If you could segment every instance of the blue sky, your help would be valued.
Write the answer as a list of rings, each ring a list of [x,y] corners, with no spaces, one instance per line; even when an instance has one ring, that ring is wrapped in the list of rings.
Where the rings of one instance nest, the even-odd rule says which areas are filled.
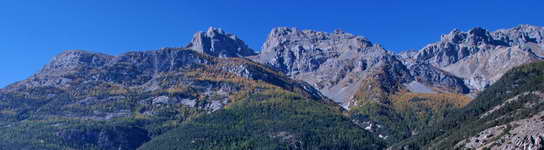
[[[0,5],[0,87],[28,77],[39,70],[55,55],[65,50],[80,49],[117,55],[128,51],[157,49],[163,47],[178,47],[186,45],[196,31],[205,30],[210,26],[220,27],[226,31],[236,34],[254,49],[259,49],[272,28],[280,26],[289,26],[330,32],[337,29],[367,37],[373,42],[382,44],[386,49],[397,51],[409,49],[419,49],[426,44],[439,40],[441,34],[445,34],[455,28],[466,30],[478,26],[493,30],[501,28],[508,28],[521,24],[544,25],[544,1],[540,0],[414,0],[338,0],[334,1],[306,0],[280,0],[268,1],[246,0],[201,0],[197,1],[181,0],[88,0],[84,1],[68,0],[1,0]]]

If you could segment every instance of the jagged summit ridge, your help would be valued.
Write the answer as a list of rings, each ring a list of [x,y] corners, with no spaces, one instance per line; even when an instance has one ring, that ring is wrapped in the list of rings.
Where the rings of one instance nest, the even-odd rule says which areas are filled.
[[[412,54],[409,58],[405,57],[406,61],[415,61],[418,63],[427,63],[451,73],[456,76],[464,79],[466,85],[470,86],[473,92],[482,90],[497,80],[508,70],[519,65],[541,60],[544,53],[543,47],[542,36],[544,30],[540,27],[528,25],[522,25],[509,29],[503,29],[491,32],[479,27],[463,32],[459,30],[454,30],[447,34],[442,36],[441,40],[428,45],[415,54]]]
[[[144,83],[161,73],[175,71],[185,68],[186,69],[202,64],[210,64],[211,60],[204,55],[188,49],[180,48],[163,48],[159,50],[139,52],[141,51],[129,52],[116,56],[80,50],[76,50],[66,51],[56,56],[39,72],[27,79],[8,86],[8,89],[14,90],[38,87],[59,87],[66,88],[76,86],[81,86],[80,82],[84,81],[89,82],[109,82],[128,86],[132,86]]]
[[[366,49],[367,53],[383,53],[386,51],[378,47],[373,47],[373,44],[366,38],[343,32],[330,33],[313,31],[314,30],[302,30],[291,27],[280,27],[272,30],[262,48],[261,53],[257,56],[256,61],[271,65],[283,72],[289,75],[295,75],[302,72],[314,71],[329,58],[334,57],[352,57],[350,56],[340,54],[354,53],[358,53]],[[276,56],[281,53],[284,56]]]
[[[466,87],[459,82],[459,78],[454,77],[450,74],[440,70],[433,66],[419,65],[413,66],[415,63],[409,63],[405,60],[418,52],[403,56],[400,56],[386,50],[379,44],[375,44],[366,38],[339,30],[329,33],[310,30],[302,30],[290,27],[280,27],[272,30],[263,46],[261,53],[255,57],[249,57],[253,60],[270,66],[285,73],[293,78],[303,80],[311,84],[318,89],[328,97],[346,105],[357,103],[351,102],[358,91],[372,91],[369,89],[360,89],[363,88],[374,88],[374,86],[365,85],[367,80],[371,79],[380,82],[380,87],[387,91],[393,92],[399,90],[396,85],[400,85],[415,82],[428,85],[427,88],[434,87],[453,87],[451,91],[460,92],[467,92]],[[375,96],[368,96],[375,100]]]
[[[213,56],[220,57],[243,57],[248,56],[255,55],[255,51],[250,48],[241,40],[237,36],[233,34],[224,32],[221,28],[210,27],[206,32],[199,32],[195,33],[192,40],[190,44],[187,45],[186,48],[190,49]]]
[[[471,55],[483,50],[491,49],[498,46],[504,46],[501,42],[494,40],[490,32],[482,28],[478,27],[472,29],[467,32],[463,32],[457,29],[455,29],[447,34],[441,36],[441,40],[435,43],[430,44],[421,49],[415,56],[415,59],[420,62],[427,62],[432,64],[436,66],[443,67],[455,63],[464,58]]]
[[[470,29],[468,32],[463,32],[458,29],[454,29],[449,33],[445,35],[442,35],[441,40],[442,41],[459,44],[473,45],[492,44],[497,44],[499,43],[494,43],[495,41],[491,35],[491,33],[485,29],[484,29],[480,27]]]
[[[542,48],[544,37],[544,28],[542,27],[524,24],[518,26],[511,29],[502,29],[497,31],[493,33],[493,37],[499,40],[507,42],[510,45],[517,45],[525,43],[534,43],[540,45]]]
[[[250,57],[254,61],[268,65],[282,72],[295,79],[303,80],[309,83],[318,89],[327,96],[334,99],[338,102],[343,102],[353,94],[359,85],[357,83],[362,79],[357,77],[359,73],[364,72],[378,65],[383,61],[395,60],[385,58],[392,57],[386,50],[377,45],[371,43],[368,39],[338,30],[333,33],[322,32],[310,30],[303,30],[291,27],[280,27],[272,29],[258,56]]]
[[[68,50],[54,57],[49,64],[48,64],[40,71],[43,73],[56,74],[65,72],[73,70],[78,68],[85,67],[97,67],[102,66],[115,57],[110,55],[99,53],[95,53],[87,51],[79,50]]]
[[[339,30],[329,33],[310,30],[304,30],[291,27],[279,27],[272,30],[258,55],[234,34],[228,33],[219,28],[210,27],[206,32],[197,32],[192,41],[185,49],[190,49],[206,55],[221,57],[246,57],[260,63],[265,64],[295,79],[306,81],[329,97],[338,101],[345,102],[353,96],[363,80],[385,65],[398,65],[391,68],[404,68],[411,71],[391,70],[407,76],[389,78],[405,82],[400,84],[406,84],[416,81],[430,87],[437,86],[443,88],[449,86],[455,88],[447,91],[467,92],[466,87],[470,87],[470,92],[479,91],[495,81],[508,69],[515,66],[539,60],[544,56],[542,37],[543,33],[542,27],[527,25],[521,25],[511,29],[504,29],[493,32],[477,27],[465,32],[456,29],[442,36],[440,41],[428,45],[420,50],[395,54],[370,41],[366,38]],[[75,50],[66,52],[58,56],[38,74],[50,76],[102,67],[112,62],[116,62],[122,59],[131,60],[127,57],[121,57]],[[131,54],[131,58],[149,58],[148,64],[156,64],[147,67],[154,68],[174,68],[164,64],[172,64],[171,59],[164,57],[160,54],[140,53],[126,53]],[[153,55],[158,57],[143,57],[143,55]],[[65,79],[54,82],[65,82]],[[154,73],[161,72],[155,69]],[[459,83],[460,78],[464,83]],[[132,60],[131,63],[139,63]]]

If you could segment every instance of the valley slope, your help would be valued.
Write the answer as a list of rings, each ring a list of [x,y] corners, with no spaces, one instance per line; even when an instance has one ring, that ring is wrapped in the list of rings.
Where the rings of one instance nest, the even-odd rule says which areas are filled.
[[[505,149],[542,149],[544,130],[542,131],[544,106],[544,96],[543,91],[544,87],[544,61],[520,66],[508,71],[503,77],[490,87],[485,90],[469,104],[465,107],[456,111],[445,120],[434,125],[415,137],[394,145],[391,149]]]

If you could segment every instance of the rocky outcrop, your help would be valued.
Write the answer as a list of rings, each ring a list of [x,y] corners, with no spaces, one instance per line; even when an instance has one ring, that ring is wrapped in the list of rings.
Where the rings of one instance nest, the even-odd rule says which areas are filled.
[[[251,49],[241,40],[235,35],[228,33],[224,32],[223,30],[218,28],[210,27],[207,32],[197,32],[194,36],[192,42],[185,47],[205,54],[217,57],[243,57],[248,56],[255,55],[255,52]]]
[[[466,85],[474,92],[480,91],[496,81],[508,70],[512,68],[520,65],[542,60],[542,54],[544,50],[542,46],[542,36],[544,30],[540,27],[525,25],[521,25],[511,29],[506,29],[490,32],[481,28],[476,28],[472,29],[467,32],[463,32],[456,30],[442,36],[441,41],[427,45],[416,54],[407,55],[403,54],[405,60],[417,63],[427,63],[463,79]]]
[[[7,86],[5,90],[15,90],[23,88],[41,87],[48,86],[63,86],[72,81],[73,80],[68,77],[65,75],[72,74],[84,74],[89,70],[105,66],[108,63],[113,60],[114,57],[109,55],[99,53],[95,53],[79,50],[70,50],[62,53],[53,58],[41,71],[26,80],[20,81],[13,84]]]
[[[56,57],[38,73],[27,79],[8,86],[7,90],[25,89],[39,87],[52,87],[67,88],[71,86],[78,86],[82,83],[99,82],[110,82],[127,86],[132,86],[144,84],[152,78],[162,73],[178,71],[198,67],[196,66],[211,64],[212,59],[203,55],[187,49],[171,48],[164,48],[160,50],[143,52],[130,52],[117,56],[113,56],[102,54],[83,51],[68,51],[60,54]]]
[[[307,72],[312,72],[317,70],[329,59],[337,57],[349,57],[344,54],[349,53],[354,54],[358,52],[371,53],[377,55],[375,56],[382,55],[387,52],[380,47],[374,45],[364,37],[357,36],[339,31],[332,33],[319,32],[308,30],[301,30],[294,28],[281,27],[273,29],[269,35],[267,40],[263,46],[263,49],[259,55],[255,60],[270,65],[291,76]],[[356,66],[362,70],[366,69],[363,63]],[[352,55],[351,57],[356,57],[356,55]]]
[[[538,47],[542,48],[544,44],[544,28],[542,27],[535,26],[529,25],[519,25],[519,26],[509,29],[504,29],[498,30],[492,33],[493,38],[497,40],[502,41],[508,45],[512,46],[517,45],[521,46],[525,48],[530,49],[536,53],[540,56],[542,56],[541,51],[538,50]]]
[[[431,65],[427,64],[416,64],[409,67],[410,72],[414,78],[416,83],[420,83],[427,87],[430,87],[431,91],[443,93],[464,93],[462,94],[469,93],[470,89],[463,83],[463,79],[455,76],[450,73],[437,68]],[[419,93],[421,93],[414,90],[410,90]]]
[[[254,61],[266,64],[286,74],[292,78],[306,81],[318,89],[324,94],[337,102],[342,103],[349,101],[353,97],[360,86],[362,81],[375,71],[383,71],[383,68],[389,68],[384,71],[391,72],[391,80],[404,82],[405,80],[409,80],[410,77],[402,63],[392,54],[384,49],[378,44],[371,43],[368,39],[338,30],[333,33],[320,32],[309,30],[301,30],[296,28],[280,27],[272,30],[267,39],[259,56],[249,57]]]
[[[223,59],[219,59],[187,49],[179,48],[164,48],[160,50],[140,52],[130,52],[117,56],[112,56],[101,54],[82,51],[68,51],[61,54],[56,57],[38,73],[28,79],[16,83],[9,86],[4,90],[13,91],[44,87],[52,87],[64,89],[81,90],[86,90],[98,85],[106,83],[111,84],[125,88],[134,88],[150,90],[164,89],[170,87],[163,85],[159,85],[166,80],[170,82],[184,82],[188,85],[193,85],[192,77],[186,77],[193,71],[197,71],[200,69],[206,69],[218,71],[217,73],[231,73],[236,76],[250,80],[262,81],[280,87],[288,89],[294,89],[298,88],[305,91],[315,99],[319,99],[323,98],[320,93],[304,84],[288,78],[266,67],[241,58]],[[178,79],[170,78],[177,73]]]
[[[461,60],[476,53],[490,49],[499,46],[507,46],[503,42],[494,40],[490,33],[486,30],[481,28],[474,28],[467,32],[463,32],[456,29],[445,35],[442,35],[440,42],[433,43],[428,45],[422,49],[415,55],[415,59],[419,62],[428,62],[435,66],[444,67],[456,63]]]
[[[457,147],[476,149],[487,148],[507,150],[508,149],[540,149],[544,148],[544,112],[533,112],[534,115],[531,115],[524,119],[514,120],[510,122],[483,130],[477,135],[463,140],[457,144]],[[514,103],[523,103],[522,108],[513,112],[501,114],[500,118],[508,118],[508,116],[514,113],[519,113],[523,111],[522,109],[538,110],[537,106],[542,104],[542,98],[544,98],[544,94],[540,91],[535,91],[531,92],[525,92],[515,96],[492,108],[480,116],[480,119],[484,119],[494,113],[498,113],[508,105],[512,105]],[[537,100],[528,102],[524,101],[527,97],[531,97]]]
[[[39,74],[44,75],[57,75],[72,72],[78,71],[89,68],[95,68],[103,66],[113,59],[114,57],[106,54],[96,53],[89,52],[80,50],[69,50],[71,51],[66,51],[60,54],[53,58],[54,59],[42,69]]]
[[[345,105],[353,106],[357,93],[376,94],[373,90],[377,86],[383,91],[390,94],[407,87],[416,82],[433,92],[469,93],[468,87],[463,83],[463,79],[438,67],[422,61],[418,61],[423,54],[417,51],[405,52],[399,55],[394,54],[384,49],[378,44],[374,44],[364,37],[358,36],[338,30],[333,33],[320,32],[309,30],[302,30],[295,28],[281,27],[272,30],[259,55],[250,57],[254,61],[266,64],[286,74],[292,78],[306,81],[330,98]],[[481,39],[486,42],[493,43],[492,39],[483,37],[491,36],[481,30],[471,31],[472,35],[462,33],[457,31],[443,38],[460,43],[462,38],[467,37],[471,38],[466,42],[479,44]],[[434,55],[439,50],[431,49],[428,55]],[[379,99],[379,96],[362,96],[368,98]],[[369,83],[370,79],[377,83]]]
[[[493,127],[480,132],[477,136],[471,137],[464,140],[458,143],[457,146],[459,148],[476,149],[483,149],[487,148],[501,150],[510,150],[514,149],[525,150],[536,150],[544,148],[544,120],[541,118],[544,118],[544,114],[542,112],[529,118],[521,120],[514,121],[507,124],[502,125]]]

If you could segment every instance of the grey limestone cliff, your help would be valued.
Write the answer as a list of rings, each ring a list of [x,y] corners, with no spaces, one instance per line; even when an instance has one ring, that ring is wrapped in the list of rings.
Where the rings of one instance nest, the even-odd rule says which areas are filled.
[[[193,36],[193,40],[186,47],[193,50],[213,56],[220,57],[243,57],[248,56],[255,55],[255,52],[246,45],[243,41],[239,39],[236,35],[224,32],[223,30],[218,28],[211,27],[205,32],[198,32]]]
[[[338,102],[344,102],[352,97],[364,79],[371,74],[368,73],[387,64],[402,65],[402,63],[391,53],[382,48],[379,44],[373,44],[368,39],[338,30],[333,33],[320,32],[309,30],[301,30],[296,28],[280,27],[272,30],[267,39],[260,54],[250,58],[257,62],[269,65],[295,79],[304,80],[318,89],[328,97]],[[395,80],[403,81],[410,77],[406,74],[403,74],[407,76],[397,76]],[[397,70],[393,71],[407,72],[403,66],[395,66]]]
[[[407,60],[417,53],[415,51],[410,54],[398,55],[384,49],[381,45],[372,43],[366,38],[348,33],[338,30],[332,33],[321,32],[309,30],[301,30],[296,28],[280,27],[272,30],[259,55],[250,57],[254,61],[269,65],[274,68],[283,72],[292,78],[306,81],[321,91],[325,95],[334,100],[345,105],[350,104],[357,92],[362,90],[371,91],[372,86],[365,85],[369,79],[375,78],[382,89],[392,93],[399,90],[399,85],[411,86],[415,83],[433,91],[441,89],[444,91],[466,93],[468,88],[460,81],[461,79],[436,67],[422,63],[415,64],[416,61],[409,62]],[[417,92],[418,89],[413,89]]]
[[[475,92],[482,90],[500,78],[505,72],[514,67],[543,59],[541,56],[544,52],[542,40],[544,30],[540,27],[525,25],[521,25],[510,29],[502,29],[494,32],[490,32],[481,28],[474,28],[466,32],[455,30],[443,36],[439,42],[433,43],[426,46],[408,60],[415,60],[419,63],[427,63],[452,74],[465,80],[465,84],[471,88]]]

